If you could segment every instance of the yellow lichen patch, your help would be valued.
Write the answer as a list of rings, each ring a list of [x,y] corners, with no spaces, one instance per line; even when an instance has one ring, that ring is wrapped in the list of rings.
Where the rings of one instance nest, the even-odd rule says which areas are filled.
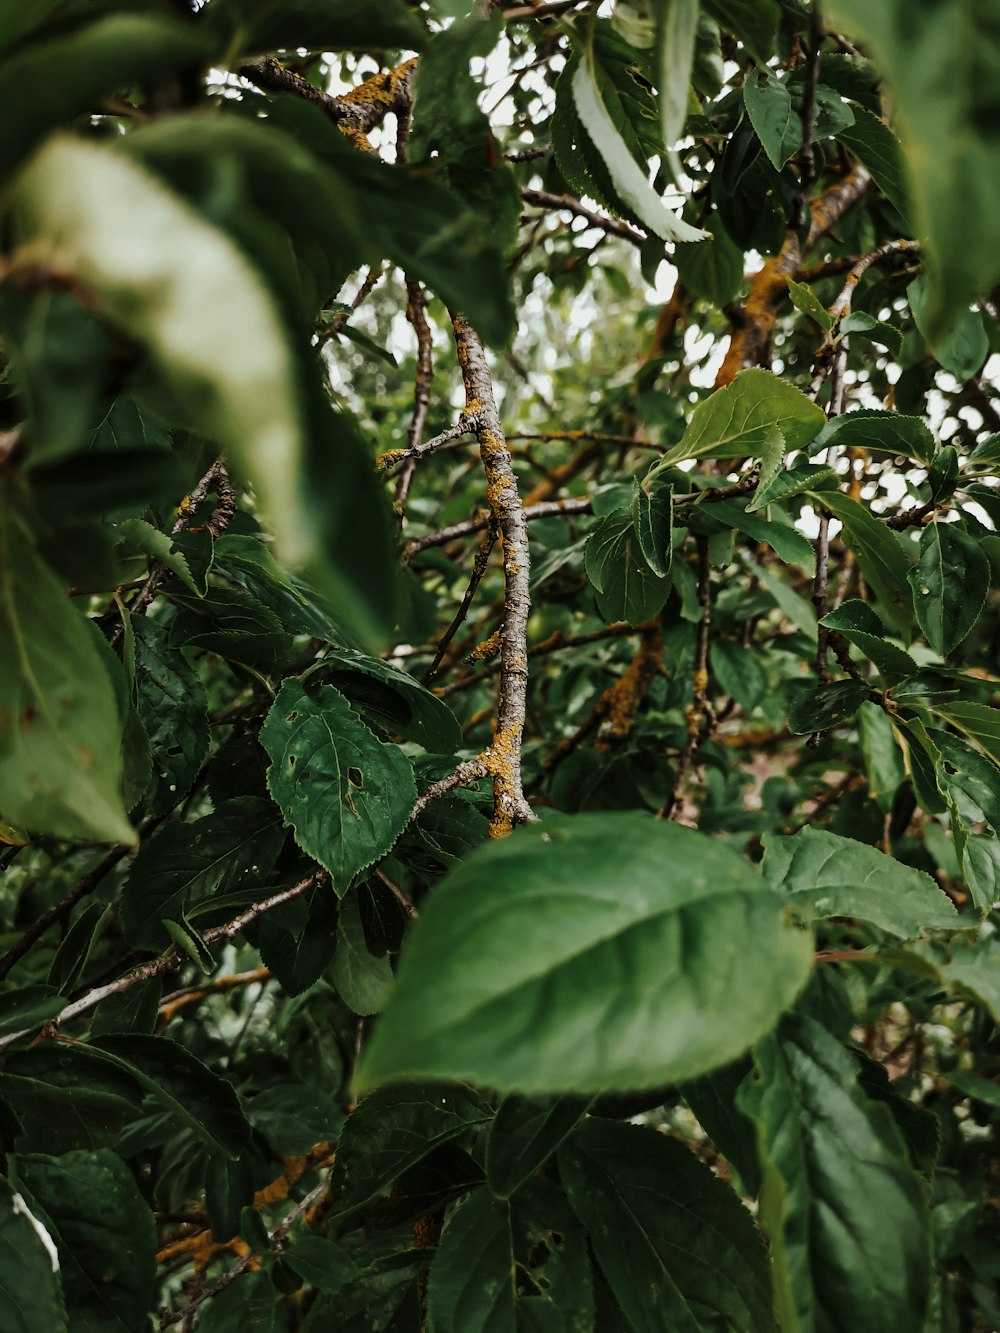
[[[406,455],[406,450],[398,447],[397,449],[389,450],[380,455],[376,460],[376,470],[382,471],[392,466]]]
[[[662,664],[663,642],[658,626],[655,631],[645,635],[639,648],[625,672],[604,693],[598,706],[605,717],[595,749],[606,751],[614,748],[627,737],[650,684]]]
[[[485,640],[476,645],[468,656],[466,660],[470,664],[493,657],[500,651],[500,630],[498,629]]]

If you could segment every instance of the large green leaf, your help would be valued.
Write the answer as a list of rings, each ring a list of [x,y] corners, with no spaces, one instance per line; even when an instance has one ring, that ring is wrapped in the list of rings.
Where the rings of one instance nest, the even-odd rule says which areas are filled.
[[[901,146],[892,129],[873,111],[856,102],[851,102],[855,121],[838,131],[837,138],[848,146],[861,163],[868,169],[876,185],[899,212],[905,216],[910,206],[905,178],[905,164]]]
[[[904,456],[926,465],[932,459],[936,446],[934,438],[926,424],[918,417],[874,409],[860,409],[833,417],[811,443],[810,452],[814,453],[833,444]]]
[[[585,547],[585,565],[588,576],[597,592],[598,605],[606,621],[626,620],[634,624],[640,623],[661,610],[670,592],[670,579],[654,572],[642,550],[642,537],[636,527],[636,517],[632,509],[622,507],[598,520],[591,530]],[[648,540],[652,551],[652,530],[650,526]]]
[[[7,179],[50,130],[64,125],[74,114],[91,108],[100,97],[205,60],[209,50],[195,28],[162,15],[115,13],[75,31],[25,48],[0,65],[0,106],[17,109],[17,116],[10,116],[0,149],[0,177]],[[38,96],[39,87],[45,87],[45,96]],[[31,2],[24,11],[37,7]]]
[[[743,87],[743,97],[749,119],[772,165],[779,171],[802,145],[802,123],[799,113],[793,105],[791,94],[785,82],[764,67],[748,74]]]
[[[336,941],[336,952],[333,960],[332,979],[342,1000],[355,1014],[366,1015],[380,1013],[391,996],[394,980],[391,963],[388,956],[375,957],[367,947],[357,896],[352,894],[343,904],[339,912]]]
[[[981,370],[991,349],[981,315],[966,308],[957,311],[942,330],[935,331],[930,322],[932,303],[931,287],[925,275],[920,275],[908,288],[907,295],[917,328],[928,341],[940,365],[963,383]]]
[[[509,1201],[497,1200],[481,1187],[450,1217],[432,1263],[427,1290],[427,1333],[517,1333],[521,1330],[544,1329],[549,1333],[572,1333],[594,1326],[590,1266],[584,1234],[562,1191],[548,1180],[534,1180]]]
[[[606,104],[591,45],[585,59],[581,60],[572,77],[572,89],[578,115],[594,146],[603,159],[617,193],[633,214],[651,233],[668,242],[691,242],[705,239],[709,234],[691,225],[669,209],[649,183],[644,171],[630,151]]]
[[[755,1051],[756,1070],[742,1086],[739,1105],[756,1122],[763,1177],[760,1217],[772,1245],[775,1307],[780,1327],[828,1333],[849,1327],[862,1333],[883,1333],[886,1328],[921,1328],[930,1286],[929,1221],[919,1178],[907,1159],[906,1147],[887,1107],[869,1102],[857,1085],[858,1064],[815,1019],[793,1013]]]
[[[859,502],[838,491],[810,492],[811,499],[843,523],[843,540],[855,552],[864,577],[876,595],[881,613],[893,626],[905,642],[909,642],[912,618],[908,583],[909,563],[896,535],[886,527]]]
[[[418,743],[430,751],[451,754],[462,745],[462,731],[456,716],[444,702],[405,671],[394,665],[352,649],[332,648],[325,651],[316,668],[320,680],[334,686],[356,706],[385,729]]]
[[[330,871],[336,892],[342,897],[355,876],[389,850],[408,822],[417,793],[411,765],[397,745],[380,742],[353,711],[345,698],[331,686],[323,686],[309,695],[298,680],[287,679],[282,686],[260,732],[260,740],[273,763],[268,773],[269,790],[292,826],[300,846]]]
[[[935,283],[926,322],[932,341],[947,329],[950,319],[981,291],[989,290],[1000,277],[996,222],[1000,206],[1000,144],[994,130],[1000,106],[1000,18],[993,0],[969,0],[961,4],[943,4],[933,0],[885,0],[877,5],[865,0],[833,0],[828,16],[864,42],[887,77],[906,155],[918,233],[927,241]]]
[[[868,921],[901,938],[914,938],[927,929],[953,929],[960,923],[954,905],[930,875],[901,863],[874,848],[824,830],[806,827],[790,838],[765,833],[764,879],[777,891],[789,894],[792,901],[814,918],[851,917]]]
[[[733,1058],[770,1026],[803,985],[811,963],[811,941],[784,919],[778,903],[738,855],[692,831],[636,814],[547,816],[544,822],[477,850],[439,884],[422,910],[402,958],[394,995],[365,1054],[357,1083],[363,1088],[396,1078],[460,1077],[509,1091],[594,1093],[623,1087],[641,1089],[700,1074]]]
[[[82,614],[71,604],[60,581],[37,553],[34,536],[15,490],[0,481],[0,818],[18,827],[64,839],[133,842],[134,835],[121,801],[121,726],[113,686]]]
[[[933,522],[921,531],[919,560],[908,576],[917,620],[931,647],[942,657],[949,656],[968,634],[978,619],[984,605],[991,578],[989,561],[979,542],[957,524]]]
[[[739,39],[756,62],[766,64],[773,54],[781,15],[781,10],[776,0],[703,0],[705,10],[726,30]]]
[[[387,527],[357,427],[345,413],[334,413],[322,385],[318,365],[306,347],[289,338],[287,307],[225,230],[213,225],[133,158],[164,138],[176,146],[186,127],[170,123],[127,138],[129,153],[95,141],[56,136],[20,176],[9,200],[10,221],[19,244],[14,263],[46,264],[86,285],[98,310],[147,348],[180,408],[247,470],[289,562],[326,559],[328,576],[336,580],[344,616],[373,638],[392,614],[393,589]],[[238,234],[244,247],[260,234],[249,218]],[[264,240],[253,247],[255,258],[274,253],[274,244]]]
[[[67,1333],[68,1327],[59,1272],[59,1260],[56,1242],[44,1224],[5,1178],[0,1177],[0,1323],[10,1333]]]
[[[408,1087],[378,1089],[363,1099],[349,1116],[339,1137],[331,1188],[336,1211],[346,1211],[373,1198],[403,1173],[437,1148],[471,1129],[487,1124],[493,1116],[490,1107],[471,1089],[453,1084],[428,1084]]]
[[[688,113],[689,95],[699,16],[699,0],[657,0],[654,10],[656,20],[655,39],[656,80],[663,142],[670,156],[675,177],[680,176],[681,166],[673,147],[682,136]]]
[[[134,635],[137,669],[138,714],[149,741],[154,760],[152,775],[144,804],[150,814],[161,814],[174,807],[187,793],[208,750],[210,741],[207,695],[198,673],[178,650],[170,646],[168,633],[163,627],[143,617],[127,614],[128,632]]]
[[[932,711],[952,725],[1000,766],[1000,709],[972,701],[958,700],[932,706]]]
[[[649,1129],[589,1118],[559,1150],[560,1172],[573,1207],[587,1229],[598,1263],[635,1333],[689,1333],[722,1328],[754,1333],[773,1330],[766,1251],[750,1215],[733,1192],[680,1141]]]
[[[501,1102],[488,1134],[485,1153],[487,1184],[497,1198],[509,1198],[544,1164],[581,1118],[587,1107],[586,1099],[570,1096],[541,1099],[528,1099],[512,1093]]]
[[[1000,1025],[1000,948],[995,936],[988,936],[974,943],[966,939],[958,939],[954,946],[951,961],[941,969],[941,975],[953,993],[974,999],[989,1013],[994,1024]]]
[[[127,1074],[197,1134],[232,1157],[238,1157],[249,1141],[250,1128],[244,1116],[238,1095],[231,1083],[211,1070],[182,1045],[164,1037],[129,1034],[109,1034],[92,1040],[85,1049],[91,1058],[107,1061]]]
[[[707,300],[720,308],[735,297],[743,284],[744,270],[744,254],[728,236],[717,214],[713,214],[705,223],[709,236],[708,243],[679,244],[675,247],[673,259],[685,288],[696,298]]]
[[[103,1148],[94,1152],[76,1151],[60,1156],[27,1155],[16,1158],[16,1177],[45,1215],[57,1246],[72,1330],[119,1333],[144,1327],[151,1304],[155,1272],[156,1232],[151,1212],[130,1169],[112,1151]]]
[[[162,948],[170,941],[162,920],[181,921],[189,906],[215,893],[261,884],[280,852],[285,834],[280,812],[269,800],[242,798],[224,803],[213,812],[189,824],[171,824],[145,843],[131,865],[120,905],[121,925],[133,947],[148,949]]]
[[[826,420],[824,412],[794,386],[761,368],[742,371],[728,386],[716,391],[696,407],[681,440],[664,455],[661,466],[666,467],[689,459],[758,456],[775,427],[782,431],[788,451],[806,448],[822,428]]]

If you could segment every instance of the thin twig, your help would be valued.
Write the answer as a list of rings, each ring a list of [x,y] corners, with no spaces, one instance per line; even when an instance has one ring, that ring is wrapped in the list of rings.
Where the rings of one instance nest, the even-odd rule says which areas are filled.
[[[429,406],[433,375],[432,334],[427,315],[427,303],[419,283],[407,276],[406,281],[407,302],[406,315],[417,337],[417,361],[414,385],[414,406],[408,433],[408,450],[416,450],[422,438]],[[417,454],[411,453],[404,466],[397,484],[396,495],[396,506],[401,515],[405,513],[408,494],[417,463]]]
[[[491,516],[491,521],[479,545],[467,587],[455,616],[439,641],[432,663],[422,678],[422,683],[426,684],[436,676],[449,646],[466,617],[471,606],[472,601],[486,571],[498,534],[496,525]]]
[[[185,961],[185,955],[175,946],[171,946],[164,954],[135,966],[111,982],[90,989],[83,995],[66,1006],[46,1026],[58,1027],[90,1012],[105,999],[128,990],[133,986],[175,969]],[[318,869],[297,883],[253,904],[229,922],[210,928],[203,933],[202,939],[207,946],[231,939],[257,918],[324,883],[329,878],[326,870]],[[28,1036],[41,1024],[16,1032],[0,1037],[0,1051]]]
[[[475,425],[464,412],[457,422],[429,440],[411,446],[405,449],[389,450],[379,456],[376,465],[380,472],[392,472],[402,464],[411,460],[415,462],[431,454],[454,444],[464,437],[475,433]]]
[[[820,53],[824,35],[824,30],[819,0],[813,0],[811,21],[810,42],[800,115],[802,134],[802,147],[800,153],[800,205],[801,221],[808,222],[809,214],[807,199],[809,188],[816,179],[816,158],[812,141],[815,123]]]
[[[486,529],[490,526],[492,519],[491,514],[482,514],[475,518],[461,521],[420,537],[410,539],[403,546],[403,560],[408,561],[419,552],[429,548],[448,544],[452,541]],[[537,504],[524,507],[522,511],[523,518],[529,521],[540,518],[571,515],[591,512],[592,502],[589,496],[552,501],[543,501]]]
[[[706,711],[708,700],[708,659],[711,618],[711,575],[707,537],[699,533],[696,537],[698,560],[698,596],[701,612],[697,634],[693,675],[694,689],[692,704],[687,712],[688,738],[680,754],[672,793],[658,814],[658,818],[674,821],[679,817],[683,806],[686,779],[701,738],[701,721]]]
[[[593,227],[597,227],[609,235],[625,240],[639,248],[646,243],[647,237],[641,232],[623,222],[608,217],[594,210],[573,196],[556,194],[551,192],[530,187],[522,187],[521,196],[526,203],[549,210],[566,211],[584,219]]]

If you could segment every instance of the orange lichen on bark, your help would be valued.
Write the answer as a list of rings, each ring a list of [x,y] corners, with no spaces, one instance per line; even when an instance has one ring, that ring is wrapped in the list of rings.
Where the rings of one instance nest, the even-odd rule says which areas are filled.
[[[474,647],[465,660],[470,664],[496,656],[500,650],[500,630],[498,629],[487,638]]]
[[[357,109],[361,114],[357,120],[348,114],[340,124],[341,131],[356,149],[369,153],[374,151],[367,137],[368,132],[391,112],[397,111],[408,97],[408,85],[416,66],[415,57],[390,70],[378,73],[339,98],[340,107]]]
[[[604,718],[595,747],[598,751],[607,751],[614,749],[626,739],[653,679],[663,667],[663,642],[661,629],[658,623],[654,628],[645,634],[635,655],[625,672],[604,692],[597,706]]]
[[[752,366],[771,367],[771,341],[780,308],[787,296],[787,282],[799,272],[803,251],[808,251],[840,218],[867,188],[870,178],[865,168],[856,167],[809,202],[811,223],[806,243],[801,247],[797,233],[790,230],[779,254],[768,259],[750,281],[750,291],[742,309],[732,322],[730,344],[715,381],[716,389],[727,386],[742,369]]]

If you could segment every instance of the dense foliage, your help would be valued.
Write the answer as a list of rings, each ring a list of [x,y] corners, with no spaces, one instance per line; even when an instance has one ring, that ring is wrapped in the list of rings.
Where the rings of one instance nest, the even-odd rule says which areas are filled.
[[[289,1330],[414,1333],[988,1330],[1000,1327],[1000,890],[1000,408],[990,376],[1000,352],[1000,19],[992,0],[387,0],[0,0],[0,839],[0,1327],[7,1333]]]

